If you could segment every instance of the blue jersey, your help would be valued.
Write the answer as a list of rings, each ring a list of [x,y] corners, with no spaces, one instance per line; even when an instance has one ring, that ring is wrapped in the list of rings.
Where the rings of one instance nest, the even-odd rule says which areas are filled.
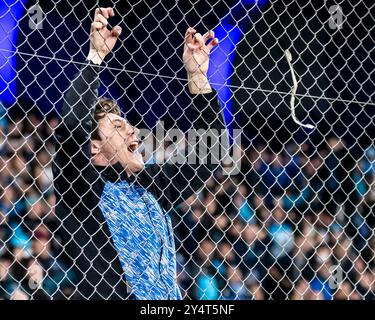
[[[182,299],[176,280],[176,259],[171,218],[165,214],[152,194],[140,186],[126,181],[112,183],[106,182],[99,205],[107,222],[112,235],[112,239],[118,253],[124,272],[129,292],[139,299],[156,300],[165,299]]]

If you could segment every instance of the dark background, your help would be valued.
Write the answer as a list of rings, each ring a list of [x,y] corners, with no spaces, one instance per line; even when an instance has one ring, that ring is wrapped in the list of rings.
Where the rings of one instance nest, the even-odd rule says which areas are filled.
[[[340,1],[344,15],[343,29],[330,30],[328,22],[329,16],[328,8],[338,2],[320,0],[308,1],[274,1],[275,5],[255,22],[252,30],[237,47],[236,68],[233,84],[254,88],[260,87],[267,90],[273,90],[275,86],[278,91],[289,92],[292,82],[288,65],[284,56],[284,50],[290,47],[293,57],[295,70],[299,79],[298,94],[371,103],[367,107],[364,103],[345,102],[303,97],[296,97],[297,118],[306,123],[317,124],[318,130],[310,131],[299,127],[291,118],[289,108],[290,95],[282,96],[276,93],[271,94],[253,90],[239,90],[234,93],[236,110],[240,110],[241,106],[245,105],[238,121],[241,126],[248,126],[250,134],[270,143],[278,149],[292,137],[296,142],[309,141],[316,145],[323,141],[325,136],[335,135],[344,138],[350,146],[358,142],[363,145],[373,144],[374,134],[374,119],[375,63],[374,40],[375,12],[368,9],[373,3],[369,1]],[[290,3],[286,8],[282,3]]]
[[[202,31],[215,28],[232,7],[231,20],[234,25],[239,24],[246,34],[238,44],[235,60],[235,71],[232,80],[234,127],[243,128],[245,143],[265,142],[277,152],[291,138],[298,143],[309,142],[318,147],[329,135],[344,137],[349,146],[365,148],[374,142],[375,40],[375,13],[369,11],[372,1],[340,1],[345,17],[342,29],[330,30],[328,23],[329,16],[328,8],[337,2],[324,0],[268,1],[260,11],[251,7],[252,1],[218,1],[214,0],[196,1],[145,1],[132,0],[115,2],[116,17],[109,20],[112,25],[121,24],[123,30],[120,43],[107,60],[107,65],[112,68],[128,70],[133,72],[105,69],[101,75],[102,87],[100,93],[116,99],[132,123],[142,126],[153,127],[158,119],[162,118],[168,128],[176,123],[184,129],[188,124],[183,114],[190,101],[185,89],[185,82],[173,78],[187,78],[181,61],[183,36],[188,24]],[[21,21],[18,42],[18,50],[32,55],[17,55],[18,80],[17,87],[18,105],[14,110],[26,112],[36,106],[46,115],[56,115],[61,108],[63,95],[79,65],[70,62],[84,62],[88,49],[88,33],[95,8],[98,2],[101,6],[113,6],[112,1],[38,1],[46,15],[42,30],[30,30],[26,18]],[[305,123],[317,124],[317,130],[302,129],[291,118],[289,105],[290,95],[265,92],[260,90],[275,90],[288,93],[291,89],[291,78],[284,54],[285,48],[290,48],[299,82],[298,94],[348,100],[352,102],[333,101],[322,98],[296,97],[297,117]],[[32,57],[33,54],[56,58],[55,60]],[[153,74],[160,74],[171,78],[162,78]],[[36,1],[29,1],[27,7],[31,6]],[[353,100],[372,104],[357,103]]]

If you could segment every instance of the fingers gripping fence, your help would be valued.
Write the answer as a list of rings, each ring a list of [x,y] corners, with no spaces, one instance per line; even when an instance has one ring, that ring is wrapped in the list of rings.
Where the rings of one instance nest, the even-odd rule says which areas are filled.
[[[0,62],[1,191],[0,196],[0,299],[11,299],[374,299],[375,267],[374,261],[375,191],[374,101],[375,83],[374,20],[375,4],[370,1],[271,0],[185,1],[80,1],[0,1]],[[221,162],[223,150],[230,151],[230,157]],[[143,139],[142,157],[138,140]],[[226,145],[228,133],[231,148]]]

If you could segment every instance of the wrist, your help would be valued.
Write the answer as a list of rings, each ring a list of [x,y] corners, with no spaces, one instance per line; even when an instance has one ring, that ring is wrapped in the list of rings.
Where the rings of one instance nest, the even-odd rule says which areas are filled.
[[[87,61],[88,60],[95,64],[100,65],[103,61],[105,57],[105,55],[101,53],[96,50],[93,50],[91,48],[87,57]]]
[[[197,72],[199,73],[188,73],[188,84],[189,90],[191,94],[203,94],[212,92],[212,89],[210,85],[208,80],[207,75],[201,72]]]

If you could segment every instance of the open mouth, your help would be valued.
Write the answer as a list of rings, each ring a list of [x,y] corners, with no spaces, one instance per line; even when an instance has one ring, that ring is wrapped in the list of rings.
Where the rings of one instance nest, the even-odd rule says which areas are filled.
[[[140,141],[134,141],[130,143],[127,148],[129,152],[134,153],[138,153],[138,150],[140,145]]]

